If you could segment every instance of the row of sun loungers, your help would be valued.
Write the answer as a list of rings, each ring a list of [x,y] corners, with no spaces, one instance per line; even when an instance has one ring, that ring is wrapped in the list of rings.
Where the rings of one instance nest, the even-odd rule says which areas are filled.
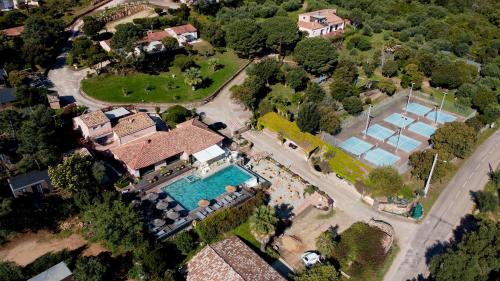
[[[237,199],[243,196],[243,194],[239,192],[234,192],[234,193],[227,195],[212,205],[200,210],[199,211],[195,213],[196,217],[201,220],[205,218],[211,213],[225,206],[233,205],[237,201],[239,201]]]

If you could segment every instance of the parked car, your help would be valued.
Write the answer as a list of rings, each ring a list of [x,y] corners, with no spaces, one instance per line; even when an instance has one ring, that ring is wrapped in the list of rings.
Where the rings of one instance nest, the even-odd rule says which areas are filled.
[[[288,146],[293,149],[297,149],[299,147],[293,143],[290,142]]]
[[[321,263],[320,259],[320,255],[317,253],[312,251],[308,251],[303,254],[302,254],[301,258],[304,263],[306,267],[310,267],[318,263]]]

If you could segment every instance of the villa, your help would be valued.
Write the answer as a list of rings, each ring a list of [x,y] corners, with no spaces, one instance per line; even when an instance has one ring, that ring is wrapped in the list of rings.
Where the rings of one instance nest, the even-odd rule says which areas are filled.
[[[260,257],[242,241],[237,237],[231,237],[218,242],[208,245],[204,248],[189,261],[187,265],[187,275],[186,280],[191,281],[203,281],[207,280],[216,281],[245,281],[249,280],[268,281],[282,281],[286,280],[274,269]]]
[[[187,25],[183,25],[169,28],[165,29],[165,31],[178,41],[180,46],[184,46],[187,43],[191,43],[197,40],[198,38],[197,29],[193,26],[190,24],[185,24]]]
[[[336,9],[323,9],[307,13],[299,14],[298,19],[298,27],[300,31],[307,32],[308,37],[315,37],[322,36],[337,35],[343,33],[345,29],[347,22],[343,19],[336,15]]]

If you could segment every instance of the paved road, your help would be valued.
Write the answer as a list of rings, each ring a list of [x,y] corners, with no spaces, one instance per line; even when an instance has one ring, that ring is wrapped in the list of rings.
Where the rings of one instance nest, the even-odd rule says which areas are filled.
[[[498,131],[481,145],[474,153],[471,157],[467,159],[442,193],[422,223],[412,235],[409,243],[400,245],[400,251],[384,279],[385,281],[402,280],[416,278],[419,274],[428,275],[428,271],[425,258],[426,250],[438,242],[445,242],[451,237],[453,230],[460,222],[460,220],[465,214],[470,213],[473,207],[473,203],[469,192],[483,189],[488,180],[488,174],[490,166],[494,168],[498,167],[500,163],[500,131]]]

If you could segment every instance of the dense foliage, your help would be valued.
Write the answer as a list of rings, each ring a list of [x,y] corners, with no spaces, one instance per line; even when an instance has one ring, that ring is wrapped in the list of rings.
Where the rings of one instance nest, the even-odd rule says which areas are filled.
[[[340,280],[340,274],[333,265],[327,264],[319,264],[312,267],[313,268],[305,269],[292,279],[295,281],[336,281]]]
[[[372,170],[369,174],[367,184],[372,190],[373,195],[377,196],[382,195],[395,195],[403,186],[403,180],[401,176],[395,168],[389,166],[385,167],[379,167]]]

